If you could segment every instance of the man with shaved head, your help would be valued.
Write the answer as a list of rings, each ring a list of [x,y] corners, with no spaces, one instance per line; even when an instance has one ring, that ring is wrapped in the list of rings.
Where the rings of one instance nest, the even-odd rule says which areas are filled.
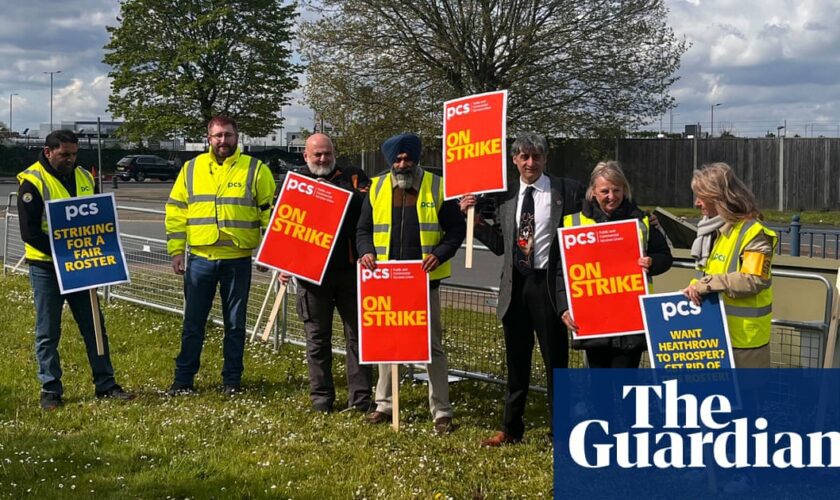
[[[348,396],[347,408],[367,412],[371,403],[372,367],[359,365],[357,301],[355,232],[362,206],[363,194],[369,185],[369,180],[362,170],[354,167],[337,168],[333,143],[327,135],[315,133],[307,138],[304,153],[306,164],[301,173],[321,181],[329,183],[353,192],[348,211],[341,226],[321,286],[301,279],[297,279],[297,312],[303,324],[306,337],[306,347],[310,384],[310,398],[314,412],[331,413],[335,402],[335,389],[332,371],[332,329],[334,309],[338,310],[344,326],[346,353]],[[288,282],[288,276],[280,275],[280,281]]]

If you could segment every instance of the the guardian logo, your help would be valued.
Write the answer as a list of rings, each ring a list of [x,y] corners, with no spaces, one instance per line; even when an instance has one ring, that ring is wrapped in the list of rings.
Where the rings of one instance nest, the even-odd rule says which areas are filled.
[[[715,465],[722,468],[769,468],[788,469],[840,467],[840,432],[766,432],[770,422],[764,417],[747,417],[733,418],[733,409],[729,398],[720,394],[711,394],[701,399],[690,393],[680,394],[678,380],[668,380],[658,384],[623,385],[621,397],[631,403],[635,410],[628,431],[611,434],[609,421],[597,419],[584,420],[571,427],[568,439],[568,452],[574,464],[589,469],[617,466],[623,469],[647,468],[678,469],[689,467],[705,467]],[[661,404],[665,407],[662,421],[653,422],[650,410],[652,404]]]

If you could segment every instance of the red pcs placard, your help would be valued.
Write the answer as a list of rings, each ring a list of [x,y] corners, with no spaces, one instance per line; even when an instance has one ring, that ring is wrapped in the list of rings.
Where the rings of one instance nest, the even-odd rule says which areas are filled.
[[[443,153],[444,194],[446,199],[456,198],[469,193],[476,194],[506,190],[506,113],[507,91],[498,91],[465,97],[445,102],[443,129],[444,136]]]
[[[291,172],[287,174],[271,217],[269,225],[256,256],[256,262],[260,264],[317,284],[321,283],[340,228],[352,196],[352,192]]]
[[[422,261],[378,261],[376,270],[368,270],[359,265],[357,279],[358,289],[359,343],[360,363],[429,363],[431,359],[431,344],[429,314],[429,283],[428,274],[422,270]]]
[[[645,275],[637,260],[643,256],[639,235],[639,221],[635,220],[622,221],[558,229],[569,310],[579,329],[574,335],[575,339],[617,336],[644,332],[644,324],[638,297],[647,294],[648,289]]]

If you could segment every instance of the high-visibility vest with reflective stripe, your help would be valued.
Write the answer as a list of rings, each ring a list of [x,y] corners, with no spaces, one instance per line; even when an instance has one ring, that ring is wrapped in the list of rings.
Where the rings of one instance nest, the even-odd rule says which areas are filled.
[[[40,162],[36,162],[25,170],[17,174],[17,180],[21,185],[24,181],[28,181],[35,186],[45,203],[44,211],[42,215],[41,226],[42,230],[45,234],[49,234],[46,212],[46,201],[82,196],[89,196],[94,194],[94,178],[87,170],[77,166],[74,170],[76,193],[71,195],[60,181],[45,169]],[[52,261],[51,255],[42,252],[29,244],[25,244],[25,258],[29,260],[44,261]]]
[[[444,200],[441,178],[424,170],[416,204],[420,233],[419,234],[423,259],[440,243],[442,233],[438,219],[438,212]],[[369,198],[373,211],[373,242],[376,250],[377,260],[388,260],[390,256],[390,245],[391,239],[393,203],[392,199],[393,191],[391,173],[372,178],[369,193]],[[446,261],[428,275],[431,280],[440,280],[451,276],[451,261]]]
[[[563,222],[563,226],[566,227],[580,226],[597,224],[597,221],[584,215],[580,212],[564,216]],[[647,249],[648,238],[650,229],[649,220],[647,216],[637,220],[637,224],[642,245],[643,250]],[[652,278],[650,274],[646,274],[648,285],[648,293],[653,293],[653,289]]]
[[[770,342],[773,294],[772,286],[751,297],[737,298],[730,298],[725,293],[721,294],[724,303],[732,346],[740,348],[754,348],[763,346]],[[760,233],[763,232],[772,239],[774,249],[777,243],[777,234],[755,220],[741,221],[734,225],[727,235],[719,234],[715,241],[705,267],[699,270],[708,275],[732,273],[740,271],[741,261],[740,257],[746,245]]]
[[[209,162],[214,161],[208,152],[189,161],[185,166],[186,203],[171,196],[166,204],[187,210],[186,231],[167,225],[167,243],[174,248],[176,241],[181,240],[178,246],[183,247],[184,238],[192,246],[228,245],[247,250],[255,249],[259,244],[261,237],[260,229],[261,212],[254,194],[258,165],[258,159],[241,154],[234,164],[227,168],[223,182],[219,186],[211,175],[196,170],[209,169]],[[220,239],[221,231],[231,239]]]

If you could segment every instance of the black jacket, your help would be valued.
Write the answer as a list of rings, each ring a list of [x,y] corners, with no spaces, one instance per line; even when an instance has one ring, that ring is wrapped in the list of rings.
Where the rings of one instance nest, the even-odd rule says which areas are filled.
[[[360,169],[355,167],[336,168],[329,174],[325,176],[317,176],[310,172],[307,167],[303,167],[300,173],[311,178],[322,180],[353,193],[348,208],[336,239],[334,248],[326,269],[326,273],[355,269],[358,256],[356,249],[356,228],[360,215],[365,193],[370,185],[370,181],[366,174]]]
[[[48,255],[52,254],[49,235],[42,230],[41,223],[45,208],[45,203],[38,189],[28,181],[23,181],[18,189],[17,208],[18,212],[21,238],[23,242]],[[52,167],[42,151],[38,155],[38,161],[47,172],[58,180],[71,195],[75,195],[76,191],[75,174],[75,168],[69,175],[62,175]],[[33,261],[27,259],[27,263],[50,271],[54,271],[53,262]],[[95,186],[94,192],[98,194],[98,186]]]
[[[648,238],[645,255],[651,257],[652,261],[649,271],[650,276],[659,275],[669,270],[673,262],[673,258],[665,237],[658,228],[651,226],[648,232]],[[603,213],[596,201],[584,200],[581,211],[583,215],[599,223],[633,219],[643,219],[646,215],[633,201],[625,199],[619,207],[610,215]],[[646,345],[645,334],[638,334],[604,338],[572,340],[572,348],[581,349],[610,346],[625,350],[643,349]],[[563,300],[564,310],[569,308],[565,298],[565,282],[560,280],[558,285],[564,289]]]
[[[497,195],[497,213],[493,225],[482,222],[475,227],[475,237],[497,255],[504,255],[500,279],[499,298],[497,309],[497,317],[501,321],[507,312],[511,301],[514,268],[512,254],[515,235],[518,225],[516,214],[520,185],[519,179],[510,184],[507,191]],[[556,228],[561,227],[563,216],[580,211],[584,190],[583,186],[575,180],[546,175],[551,183],[551,216],[552,240],[549,252],[546,285],[546,291],[558,317],[562,310],[557,308],[561,297],[565,300],[565,292],[556,285],[562,284],[563,278]],[[561,326],[564,334],[565,326]]]
[[[419,224],[416,209],[410,200],[404,207],[398,205],[402,189],[394,188],[394,207],[392,213],[392,226],[390,248],[390,256],[392,260],[422,260],[419,230]],[[443,234],[440,241],[431,253],[436,256],[441,264],[451,259],[460,247],[466,237],[466,226],[464,217],[460,210],[456,200],[448,200],[441,204],[438,214],[438,221]],[[365,199],[362,205],[357,231],[357,247],[359,256],[369,253],[376,254],[373,238],[373,211],[371,203]],[[416,191],[409,189],[407,199],[416,201]],[[430,286],[435,287],[439,285],[439,280],[433,280]]]

